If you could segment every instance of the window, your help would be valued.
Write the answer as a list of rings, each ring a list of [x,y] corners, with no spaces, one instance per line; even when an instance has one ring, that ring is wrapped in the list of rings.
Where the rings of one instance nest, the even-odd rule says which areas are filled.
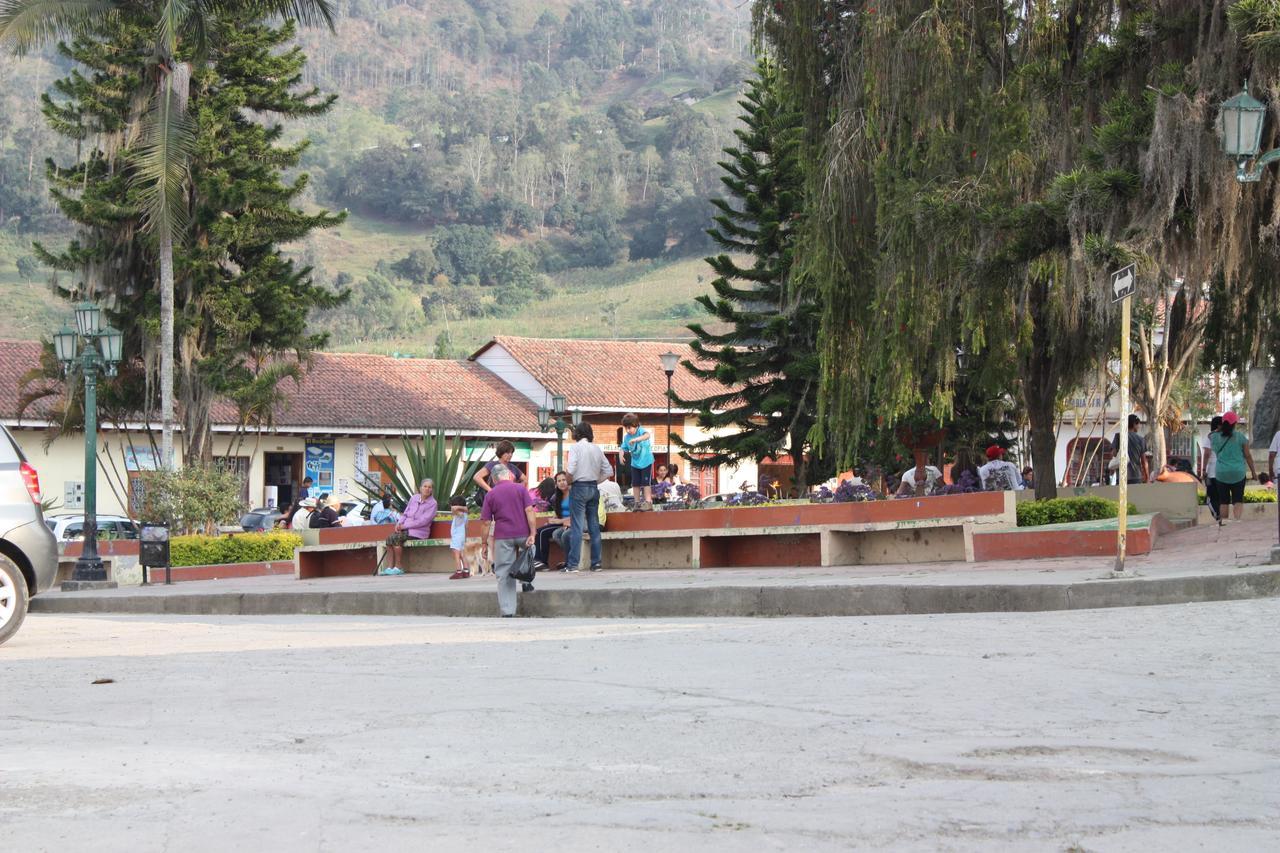
[[[1106,482],[1108,475],[1106,466],[1112,455],[1112,449],[1109,441],[1104,438],[1075,438],[1068,441],[1066,470],[1064,478],[1064,486],[1084,486]]]
[[[715,467],[697,467],[685,458],[675,462],[682,472],[682,479],[687,482],[697,487],[701,496],[706,497],[719,492],[719,469]]]
[[[371,481],[370,485],[376,483],[378,487],[385,492],[393,488],[397,466],[394,456],[386,455],[370,454],[368,466]]]

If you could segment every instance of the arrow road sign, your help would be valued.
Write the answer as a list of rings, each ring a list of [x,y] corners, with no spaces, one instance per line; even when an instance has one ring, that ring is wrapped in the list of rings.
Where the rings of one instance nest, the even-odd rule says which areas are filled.
[[[1113,302],[1118,302],[1132,295],[1135,289],[1136,281],[1135,265],[1131,264],[1111,273],[1111,285],[1113,293]]]

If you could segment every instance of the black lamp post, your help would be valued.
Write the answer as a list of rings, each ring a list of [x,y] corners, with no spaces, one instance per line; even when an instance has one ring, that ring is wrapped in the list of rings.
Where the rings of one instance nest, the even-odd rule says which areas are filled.
[[[563,419],[567,409],[567,400],[565,396],[557,394],[552,396],[551,408],[539,407],[537,416],[541,431],[546,432],[553,427],[557,433],[557,471],[564,470],[563,455],[563,436],[571,424]],[[572,414],[572,425],[580,424],[582,415],[580,410],[575,410]],[[551,420],[552,415],[556,416],[555,421]]]
[[[120,331],[102,325],[101,310],[90,302],[82,302],[75,307],[76,330],[64,327],[53,336],[55,352],[66,376],[78,361],[85,383],[84,415],[85,441],[85,503],[82,553],[76,562],[71,580],[62,585],[63,590],[114,588],[118,584],[107,580],[105,568],[97,549],[96,506],[97,431],[96,386],[98,371],[113,377],[122,355],[123,336]]]
[[[667,457],[666,462],[668,471],[670,474],[672,461],[672,427],[671,423],[672,417],[671,406],[672,384],[673,376],[679,362],[679,355],[671,351],[659,355],[667,381],[667,411],[666,415],[667,439],[666,443],[667,449]]]

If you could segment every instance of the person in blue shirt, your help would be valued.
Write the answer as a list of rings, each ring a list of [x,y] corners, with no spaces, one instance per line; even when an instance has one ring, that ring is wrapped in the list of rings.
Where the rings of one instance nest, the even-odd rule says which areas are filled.
[[[392,508],[390,496],[384,496],[371,512],[370,521],[373,524],[393,524],[399,520],[400,516],[398,512]]]
[[[652,510],[652,475],[654,460],[652,447],[651,434],[640,425],[638,416],[633,413],[627,413],[622,420],[625,433],[621,446],[622,451],[630,454],[631,480],[637,510]]]
[[[569,495],[570,487],[567,474],[562,471],[556,474],[554,481],[554,490],[542,498],[547,501],[552,512],[552,518],[544,525],[537,530],[535,542],[535,569],[542,570],[547,568],[550,545],[557,532],[567,530],[571,520]]]

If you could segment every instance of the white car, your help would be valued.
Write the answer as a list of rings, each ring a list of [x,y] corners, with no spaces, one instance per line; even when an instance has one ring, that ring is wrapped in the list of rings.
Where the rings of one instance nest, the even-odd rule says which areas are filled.
[[[139,526],[127,517],[115,515],[97,515],[98,539],[139,539]],[[60,544],[81,539],[83,535],[83,514],[61,515],[46,517],[45,522]]]

